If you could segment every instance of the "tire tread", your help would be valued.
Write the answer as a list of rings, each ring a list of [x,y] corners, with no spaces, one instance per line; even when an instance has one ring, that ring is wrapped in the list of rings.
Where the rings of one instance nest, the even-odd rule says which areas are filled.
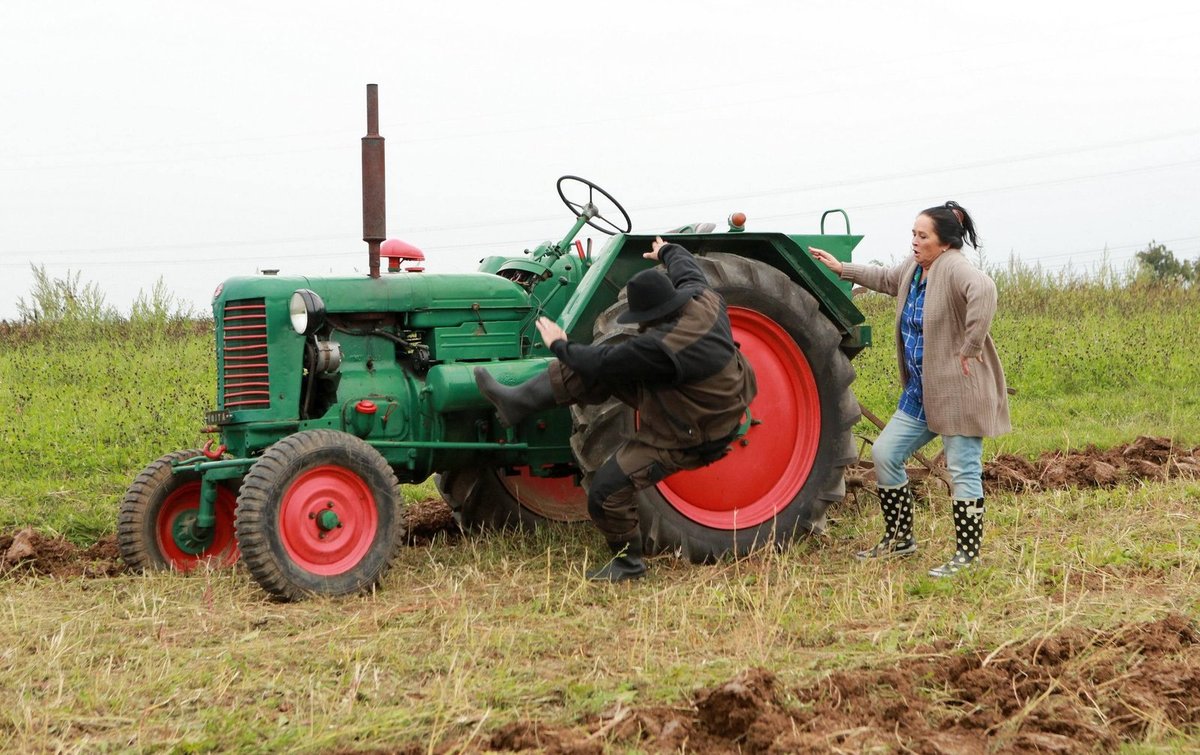
[[[302,600],[315,593],[338,595],[373,590],[389,570],[396,555],[401,537],[403,517],[397,505],[399,483],[391,467],[377,450],[356,437],[340,431],[317,429],[302,431],[283,438],[267,449],[246,474],[238,500],[238,515],[235,526],[243,561],[259,585],[274,598],[285,601]],[[311,584],[299,584],[288,572],[283,549],[277,542],[268,511],[280,507],[279,497],[291,479],[312,456],[333,456],[326,463],[358,462],[382,477],[384,489],[373,489],[377,506],[391,506],[390,521],[381,520],[380,526],[385,528],[379,541],[386,551],[374,569],[347,579],[348,586],[321,589],[320,580],[313,580]]]

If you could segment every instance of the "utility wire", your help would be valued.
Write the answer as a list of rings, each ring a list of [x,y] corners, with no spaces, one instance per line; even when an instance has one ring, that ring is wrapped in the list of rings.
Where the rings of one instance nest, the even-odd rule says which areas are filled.
[[[638,209],[645,211],[675,209],[715,202],[739,202],[748,199],[824,190],[902,179],[911,179],[951,172],[995,165],[1009,164],[1177,138],[1200,133],[1200,127],[1148,137],[1105,143],[1061,151],[1046,151],[936,168],[920,172],[894,173],[830,183],[778,188],[770,191],[741,194],[716,195],[695,200],[643,206]],[[91,247],[73,247],[37,250],[14,250],[6,254],[41,258],[62,254],[147,251],[259,246],[327,241],[347,241],[345,234],[253,240],[200,242],[184,244],[162,244],[97,248]],[[969,196],[1017,189],[1037,187],[1193,165],[1200,162],[1198,158],[1189,160],[1038,182],[1032,182],[982,190],[949,192],[958,196]],[[424,233],[442,231],[456,231],[517,224],[527,225],[558,220],[561,215],[545,216],[452,225],[416,226],[405,229],[409,233]],[[928,197],[910,197],[886,202],[851,206],[846,209],[862,210],[894,206],[928,199]],[[755,220],[778,220],[805,216],[822,211],[811,209],[790,213],[761,216]],[[528,239],[502,241],[495,244],[524,243]],[[457,248],[452,245],[431,248]]]
[[[928,194],[917,197],[856,205],[849,205],[844,209],[855,210],[875,209],[903,205],[911,202],[934,201],[943,196],[977,196],[1001,192],[1037,188],[1112,177],[1130,175],[1190,166],[1200,164],[1200,158],[1115,171],[1109,171],[1077,176],[974,190],[960,190],[940,191],[938,195]],[[809,209],[805,211],[764,216],[757,218],[761,220],[776,220],[796,217],[809,216],[822,210]]]

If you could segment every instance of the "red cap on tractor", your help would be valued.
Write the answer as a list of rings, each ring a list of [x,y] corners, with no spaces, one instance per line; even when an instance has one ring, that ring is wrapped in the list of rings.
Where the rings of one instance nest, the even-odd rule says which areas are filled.
[[[414,246],[399,239],[388,239],[383,242],[380,248],[380,256],[388,259],[388,272],[393,273],[400,272],[401,260],[420,263],[426,259],[423,252]],[[420,265],[407,267],[406,272],[422,272],[424,268]]]

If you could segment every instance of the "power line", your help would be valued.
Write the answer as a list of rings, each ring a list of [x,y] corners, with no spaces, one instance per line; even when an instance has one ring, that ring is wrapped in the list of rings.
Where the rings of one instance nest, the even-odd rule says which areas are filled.
[[[736,202],[754,198],[832,189],[900,179],[910,179],[950,172],[1001,164],[1008,164],[1176,138],[1200,133],[1200,127],[1148,137],[1118,141],[1061,151],[1046,151],[944,167],[920,172],[894,173],[830,183],[778,188],[770,191],[712,196],[691,201],[643,206],[642,210],[680,209],[710,202]],[[232,241],[197,242],[186,244],[163,244],[99,248],[81,247],[35,250],[17,250],[8,253],[16,255],[40,257],[63,254],[148,251],[259,246],[278,244],[347,240],[343,234],[314,236]],[[1189,160],[1038,182],[1018,184],[984,190],[948,192],[962,197],[1017,189],[1039,187],[1112,176],[1125,175],[1192,165],[1200,162],[1199,158]],[[460,231],[485,227],[551,222],[560,216],[556,215],[481,222],[469,224],[441,225],[406,228],[407,233],[423,233],[441,231]],[[896,206],[929,197],[911,198],[853,206],[848,209],[860,210]],[[761,216],[760,220],[778,220],[808,215],[819,210]],[[520,243],[520,240],[500,243]]]
[[[710,202],[738,200],[837,188],[935,175],[962,170],[974,169],[1084,153],[1183,137],[1200,133],[1200,127],[1149,137],[1122,140],[1065,150],[1051,150],[947,166],[916,172],[907,171],[822,184],[816,184],[782,187],[764,191],[731,195],[716,195],[688,202],[645,206],[641,209],[654,209],[673,208]]]
[[[1037,260],[1043,260],[1086,255],[1104,254],[1119,251],[1135,249],[1141,251],[1149,244],[1148,240],[1134,243],[1115,245],[1107,245],[1103,247],[1046,255],[1038,255]],[[1164,239],[1156,242],[1163,244],[1175,244],[1179,242],[1197,240],[1200,236],[1188,236]],[[1190,245],[1182,248],[1190,248]]]
[[[61,254],[154,251],[236,247],[241,248],[279,244],[308,243],[323,241],[347,241],[345,235],[330,235],[256,240],[252,241],[200,242],[185,244],[160,244],[134,247],[78,248],[12,251],[8,254],[39,258]],[[1027,182],[983,189],[940,192],[957,196],[976,196],[999,192],[1027,189],[1190,166],[1200,163],[1199,158],[1154,165],[1033,182]],[[461,230],[486,226],[520,223],[547,222],[558,216],[541,218],[454,226],[432,226],[409,230],[415,232],[442,230]],[[933,201],[934,197],[927,195],[851,206],[846,209],[858,211],[903,205],[919,201]],[[496,247],[526,243],[529,238],[428,247],[432,250]],[[759,220],[778,220],[810,215],[818,210],[811,210],[763,216]],[[131,264],[129,260],[92,260],[87,264],[98,265]],[[1009,159],[1009,162],[1042,158],[1051,154],[1043,152]],[[292,255],[292,258],[332,257],[339,253],[320,253],[307,255]],[[651,209],[683,208],[697,203],[682,203],[675,205],[657,205]],[[1151,138],[1173,138],[1182,134],[1195,133],[1199,128]],[[918,174],[908,174],[909,178],[957,169],[945,168]],[[0,262],[0,267],[19,267],[28,263]],[[728,195],[724,201],[740,199],[744,196],[764,196],[759,194],[746,195]],[[211,261],[232,261],[240,257],[210,257]],[[834,188],[844,184],[834,183],[804,189]],[[1080,151],[1106,148],[1113,145],[1102,145],[1075,150]],[[886,177],[865,180],[889,180],[902,174],[894,174]],[[173,261],[156,259],[155,264],[177,264]],[[984,161],[970,167],[998,162]],[[1125,140],[1121,145],[1140,140]],[[180,260],[192,264],[197,260]]]
[[[926,195],[897,200],[856,205],[848,205],[845,209],[854,211],[898,206],[914,202],[934,201],[943,196],[978,196],[1000,192],[1044,187],[1097,179],[1179,168],[1200,164],[1200,158],[1135,168],[1089,174],[1071,177],[973,190],[962,190],[940,191],[938,195]],[[776,220],[811,215],[822,210],[808,209],[800,212],[761,216],[760,220]]]

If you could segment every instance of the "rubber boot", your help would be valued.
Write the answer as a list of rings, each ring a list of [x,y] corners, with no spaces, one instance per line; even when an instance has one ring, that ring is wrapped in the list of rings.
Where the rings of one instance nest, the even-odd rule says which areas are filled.
[[[985,512],[984,497],[976,500],[953,500],[952,505],[956,543],[955,555],[946,563],[929,571],[931,577],[946,577],[953,576],[976,563],[980,554],[983,530],[983,521]]]
[[[871,549],[858,552],[855,556],[860,560],[887,558],[908,555],[917,551],[917,545],[913,533],[913,518],[914,502],[909,485],[898,488],[879,488],[880,503],[885,523],[885,532],[879,543]]]
[[[640,578],[646,573],[647,568],[643,558],[643,551],[640,533],[627,540],[607,542],[614,556],[607,564],[587,574],[587,578],[592,581],[609,582],[613,583]]]
[[[483,367],[476,367],[474,371],[475,381],[481,393],[496,407],[501,423],[506,427],[513,427],[533,413],[555,407],[557,403],[553,391],[548,370],[544,371],[532,378],[516,386],[511,387],[503,385],[497,381]]]

